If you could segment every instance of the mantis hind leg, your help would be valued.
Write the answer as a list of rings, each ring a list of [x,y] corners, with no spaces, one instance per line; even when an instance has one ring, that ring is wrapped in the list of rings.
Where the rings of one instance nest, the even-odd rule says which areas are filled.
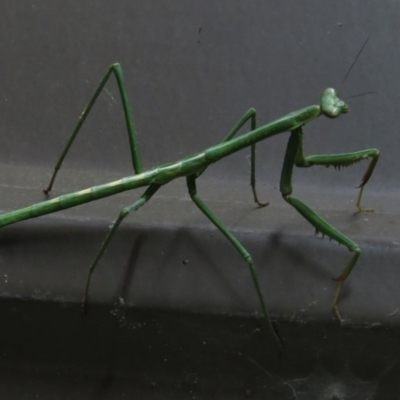
[[[130,145],[133,167],[137,174],[143,171],[136,130],[132,113],[129,103],[126,87],[120,64],[116,63],[111,65],[107,72],[101,81],[90,101],[83,111],[76,126],[65,147],[56,165],[49,184],[44,190],[44,194],[48,194],[51,190],[58,172],[71,146],[93,106],[112,73],[115,75],[118,85],[121,97],[125,117]]]
[[[248,264],[252,278],[266,323],[279,347],[282,348],[282,343],[275,329],[271,320],[263,297],[258,279],[251,256],[245,248],[228,229],[197,195],[196,180],[197,178],[195,174],[187,178],[187,185],[191,198],[196,205],[205,215],[224,235],[231,243],[246,262]]]
[[[150,199],[156,192],[161,186],[161,185],[152,184],[138,200],[133,204],[123,208],[120,213],[118,218],[112,225],[109,232],[101,246],[94,260],[89,268],[85,289],[84,296],[82,302],[82,312],[86,315],[86,309],[88,296],[91,280],[92,275],[97,265],[107,248],[118,228],[123,219],[131,212],[137,210],[150,200]]]
[[[239,120],[224,139],[220,142],[223,143],[231,140],[245,124],[249,120],[251,120],[251,131],[256,130],[256,111],[254,108],[250,108]],[[256,189],[256,180],[255,176],[256,170],[255,164],[256,156],[256,145],[252,143],[251,148],[251,184],[254,201],[258,204],[259,207],[264,207],[269,205],[269,201],[264,203],[259,201]],[[203,169],[203,170],[197,173],[197,178],[204,172],[206,168]]]

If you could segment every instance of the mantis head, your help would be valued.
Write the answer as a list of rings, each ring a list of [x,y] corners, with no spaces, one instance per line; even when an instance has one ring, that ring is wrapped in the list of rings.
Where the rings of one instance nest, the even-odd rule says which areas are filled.
[[[326,116],[330,118],[335,118],[342,114],[349,112],[349,107],[344,101],[340,100],[336,93],[335,89],[329,88],[325,89],[321,97],[320,108],[321,106],[321,112]]]

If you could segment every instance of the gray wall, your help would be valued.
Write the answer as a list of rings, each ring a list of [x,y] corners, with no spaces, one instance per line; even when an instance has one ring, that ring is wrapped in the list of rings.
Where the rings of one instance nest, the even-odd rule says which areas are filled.
[[[307,127],[307,153],[329,153],[353,151],[371,147],[378,147],[383,154],[369,191],[397,191],[400,161],[396,154],[399,68],[397,59],[399,38],[398,27],[400,4],[396,1],[322,1],[318,0],[286,1],[123,1],[113,2],[91,1],[6,1],[0,7],[1,94],[0,99],[0,163],[52,168],[61,149],[93,91],[110,64],[117,61],[122,64],[137,125],[145,166],[149,167],[207,148],[222,139],[242,113],[252,106],[258,110],[258,124],[264,124],[289,112],[318,102],[321,91],[328,86],[338,88],[342,97],[372,91],[377,94],[350,99],[351,113],[333,121],[322,118]],[[129,174],[131,169],[124,124],[115,81],[111,82],[102,96],[83,132],[67,159],[66,168],[115,171],[117,176]],[[326,191],[338,188],[351,188],[358,183],[366,164],[338,173],[323,169],[304,171],[296,175],[296,185],[324,185]],[[259,146],[259,182],[271,188],[277,185],[287,136],[283,135]],[[220,180],[236,183],[248,181],[248,163],[245,151],[215,166],[204,178]],[[368,36],[369,42],[346,82],[341,81]]]

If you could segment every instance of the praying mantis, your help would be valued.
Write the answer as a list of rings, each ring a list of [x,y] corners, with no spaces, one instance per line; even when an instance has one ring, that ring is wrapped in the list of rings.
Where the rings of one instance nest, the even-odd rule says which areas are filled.
[[[300,200],[292,195],[292,172],[295,166],[303,168],[319,165],[339,167],[347,166],[370,158],[370,162],[358,188],[360,189],[356,205],[359,211],[372,211],[361,207],[362,194],[365,186],[371,177],[379,158],[379,151],[375,149],[339,154],[305,156],[303,148],[304,125],[322,116],[333,119],[349,112],[349,106],[339,98],[335,90],[331,88],[325,89],[322,94],[319,103],[290,113],[261,127],[256,128],[256,112],[252,107],[244,114],[229,133],[220,143],[205,150],[170,163],[160,165],[145,171],[143,167],[134,120],[129,102],[121,66],[118,63],[111,65],[82,114],[57,163],[49,184],[43,191],[46,195],[51,191],[58,172],[71,146],[102,90],[113,73],[116,78],[120,92],[127,129],[133,166],[135,174],[116,181],[96,186],[47,200],[28,207],[0,215],[0,227],[80,205],[125,191],[140,188],[147,188],[138,200],[122,209],[110,229],[89,269],[82,302],[82,309],[85,313],[92,275],[122,221],[132,212],[144,206],[161,187],[178,178],[185,178],[191,199],[201,212],[217,227],[233,246],[248,265],[265,322],[276,342],[281,346],[281,341],[270,318],[251,255],[239,241],[198,195],[195,182],[210,165],[247,147],[251,147],[251,184],[254,200],[261,208],[269,205],[258,200],[255,182],[255,149],[256,143],[282,133],[289,132],[289,140],[286,148],[280,182],[280,190],[284,200],[298,211],[316,230],[348,248],[353,255],[339,277],[335,279],[338,283],[333,303],[333,308],[337,318],[341,318],[338,308],[338,301],[342,287],[355,265],[361,253],[359,246],[349,238],[337,230]],[[249,120],[251,127],[249,132],[235,137],[238,132]]]

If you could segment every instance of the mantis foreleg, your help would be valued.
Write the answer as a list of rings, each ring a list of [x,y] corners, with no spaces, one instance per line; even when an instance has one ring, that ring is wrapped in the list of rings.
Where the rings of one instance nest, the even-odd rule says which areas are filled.
[[[316,232],[320,232],[330,238],[347,247],[354,254],[350,261],[345,268],[340,276],[334,280],[340,281],[334,298],[333,307],[335,313],[338,319],[341,319],[337,304],[344,281],[348,277],[356,263],[361,253],[357,244],[337,230],[331,225],[323,219],[297,198],[291,196],[292,190],[292,185],[291,181],[293,168],[296,162],[298,162],[302,153],[302,127],[292,131],[288,143],[283,166],[282,171],[280,187],[283,198],[291,205],[307,220],[316,228]],[[330,157],[337,160],[344,160],[344,157],[349,157],[349,155],[338,155],[336,156],[312,156],[311,159],[316,159],[321,163],[318,165],[327,165],[322,163],[324,157]],[[366,158],[371,153],[367,150],[360,159]],[[303,160],[309,160],[309,157],[305,158],[303,156]],[[336,165],[332,163],[328,165]]]
[[[76,126],[63,151],[56,165],[49,184],[44,190],[44,194],[48,194],[51,190],[57,174],[70,148],[85,120],[92,108],[103,88],[107,82],[111,74],[114,73],[117,81],[121,97],[125,117],[128,133],[131,151],[133,167],[137,174],[143,171],[142,163],[134,121],[126,89],[126,86],[120,64],[117,63],[110,66],[110,67],[97,88],[94,94],[82,113]]]
[[[379,158],[380,152],[376,149],[369,149],[355,152],[329,155],[318,155],[304,156],[302,142],[302,137],[303,133],[300,133],[300,141],[295,160],[295,165],[298,167],[310,167],[316,165],[320,165],[328,167],[333,166],[336,168],[346,167],[359,162],[370,158],[372,159],[361,181],[361,183],[358,187],[360,189],[356,205],[359,212],[371,212],[374,210],[367,208],[365,209],[361,207],[361,200],[364,188],[364,187],[371,177]]]
[[[120,213],[116,221],[112,224],[111,228],[95,258],[89,268],[88,275],[85,288],[84,297],[82,303],[82,310],[85,315],[86,311],[86,307],[91,279],[91,277],[99,261],[107,248],[117,229],[122,221],[130,212],[138,210],[141,207],[152,197],[161,186],[157,184],[151,184],[145,192],[136,202],[129,206],[123,208]]]
[[[325,220],[320,217],[313,211],[298,199],[291,196],[284,196],[284,199],[291,205],[307,220],[316,228],[316,232],[320,232],[325,235],[341,244],[346,246],[354,254],[342,273],[339,277],[334,279],[335,280],[340,282],[334,298],[333,307],[335,314],[339,320],[341,320],[341,316],[339,312],[337,304],[340,292],[345,279],[349,276],[361,253],[361,251],[357,244],[337,230]]]
[[[192,175],[187,178],[187,184],[191,198],[196,205],[205,215],[224,235],[231,243],[247,263],[249,267],[253,281],[264,316],[265,321],[279,346],[282,347],[281,340],[276,332],[271,320],[263,297],[258,279],[251,256],[245,248],[228,229],[198,196],[196,186],[196,176]]]

